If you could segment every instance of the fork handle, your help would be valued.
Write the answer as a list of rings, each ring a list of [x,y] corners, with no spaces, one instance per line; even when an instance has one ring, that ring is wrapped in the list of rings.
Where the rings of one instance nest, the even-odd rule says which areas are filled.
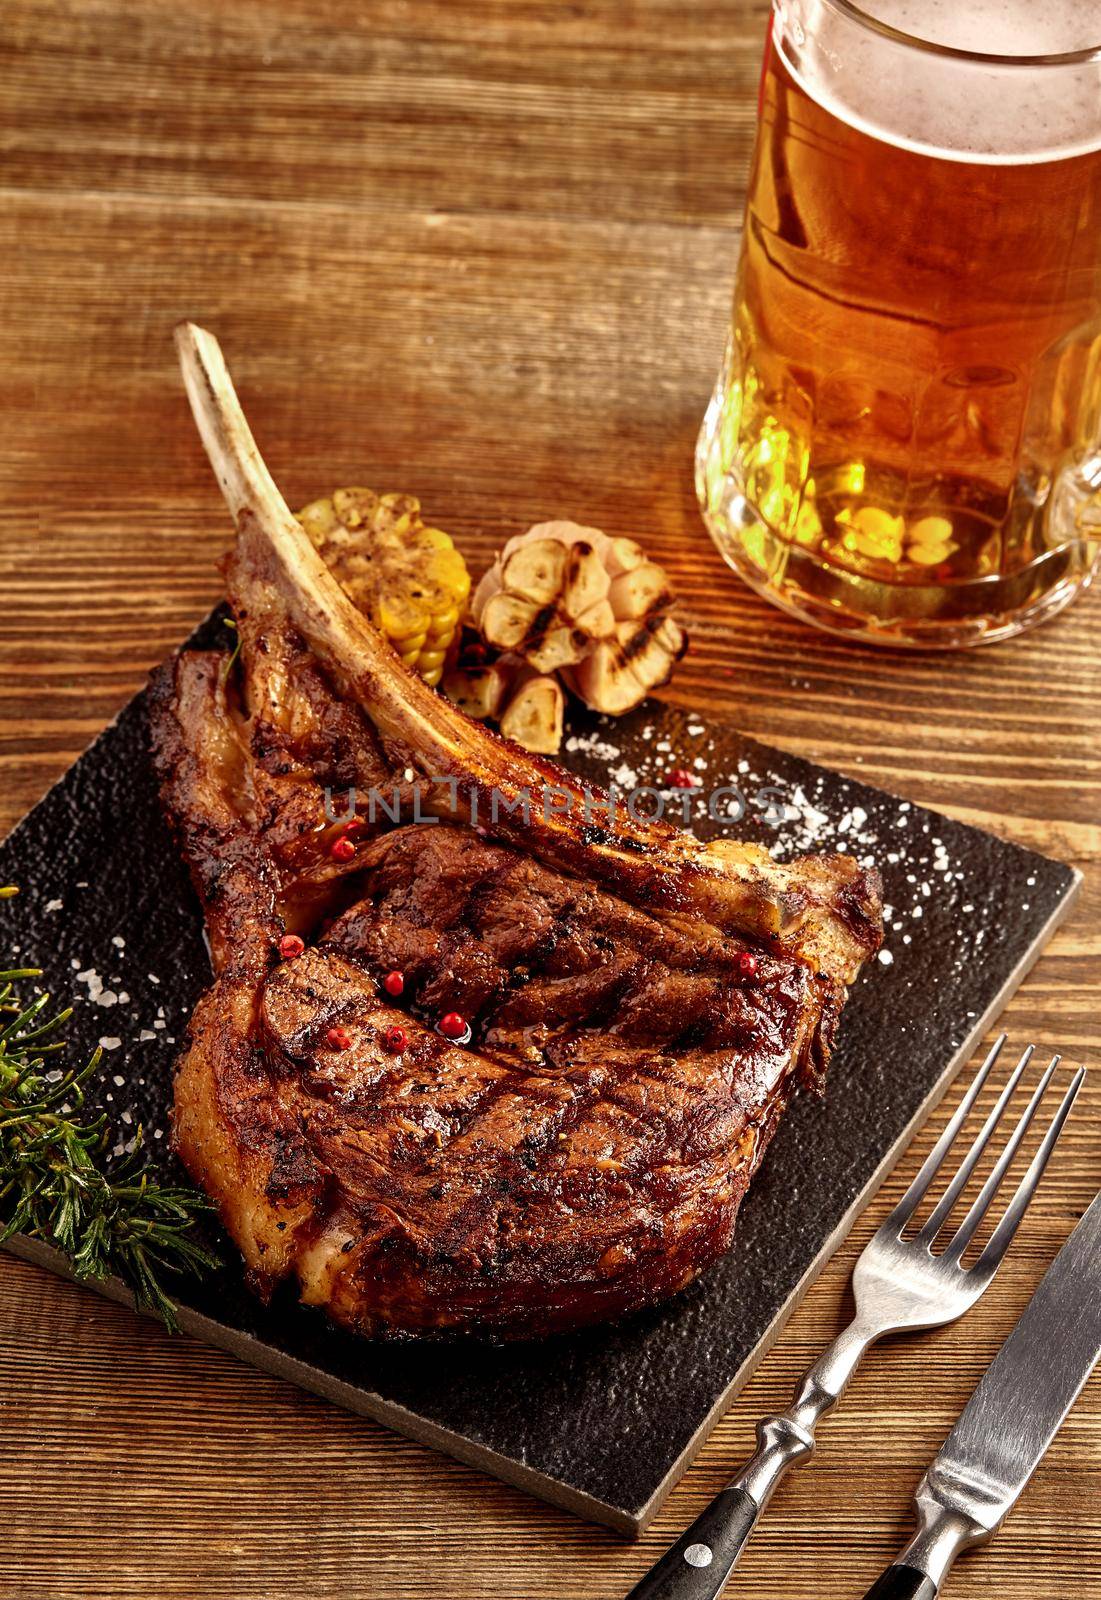
[[[838,1401],[866,1349],[880,1333],[857,1318],[805,1374],[787,1411],[757,1423],[758,1449],[730,1485],[716,1497],[686,1533],[665,1554],[630,1593],[626,1600],[717,1600],[772,1493],[791,1465],[812,1455],[815,1445],[814,1429],[819,1419]]]

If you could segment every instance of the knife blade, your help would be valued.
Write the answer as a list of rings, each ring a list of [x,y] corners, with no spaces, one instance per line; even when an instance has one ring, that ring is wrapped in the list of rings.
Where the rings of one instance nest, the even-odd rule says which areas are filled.
[[[868,1593],[864,1600],[932,1600],[959,1551],[992,1538],[1021,1494],[1101,1356],[1101,1198],[1098,1194],[1045,1274],[1017,1324],[993,1360],[919,1486],[915,1497],[919,1527],[915,1539]]]

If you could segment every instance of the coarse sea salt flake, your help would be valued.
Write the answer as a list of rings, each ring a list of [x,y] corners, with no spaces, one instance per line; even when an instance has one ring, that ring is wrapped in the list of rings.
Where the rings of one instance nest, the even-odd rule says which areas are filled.
[[[792,802],[799,810],[806,824],[813,829],[823,830],[829,822],[828,814],[812,805],[801,786],[796,786],[792,794]]]

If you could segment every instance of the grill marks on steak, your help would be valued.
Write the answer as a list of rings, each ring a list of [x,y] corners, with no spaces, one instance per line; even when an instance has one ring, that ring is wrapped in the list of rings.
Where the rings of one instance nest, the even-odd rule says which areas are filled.
[[[736,1055],[727,1048],[676,1053],[596,1027],[567,1025],[554,1013],[541,1023],[550,1037],[536,1059],[512,1059],[500,1049],[455,1048],[426,1026],[409,1025],[410,1047],[400,1058],[387,1053],[382,1039],[398,1012],[382,1001],[373,975],[325,944],[274,970],[264,988],[261,1016],[267,1059],[285,1063],[274,1081],[277,1112],[296,1121],[315,1167],[320,1229],[305,1237],[299,1259],[305,1298],[327,1304],[341,1319],[371,1331],[383,1317],[408,1330],[477,1325],[503,1334],[553,1331],[633,1308],[679,1287],[729,1245],[738,1204],[791,1087],[792,1045],[812,1034],[817,1016],[812,982],[780,960],[766,985],[746,993],[743,1011],[756,1016],[755,1051]],[[336,1019],[352,1037],[350,1050],[326,1051],[324,1034]],[[345,920],[350,927],[364,914],[358,906]]]
[[[392,833],[366,851],[365,897],[338,920],[322,942],[382,973],[397,967],[406,975],[406,995],[421,1015],[433,1020],[446,1010],[459,1010],[488,1048],[506,1050],[534,1061],[568,1059],[583,1030],[650,1050],[731,1049],[753,1052],[769,1019],[762,1012],[761,997],[770,996],[782,1036],[802,1008],[818,999],[811,972],[789,957],[762,953],[752,978],[740,969],[745,940],[700,929],[695,936],[588,884],[571,881],[506,847],[487,842],[468,829],[425,825]]]
[[[261,1293],[293,1272],[306,1299],[362,1332],[474,1329],[511,1337],[549,1332],[620,1314],[674,1291],[729,1247],[739,1203],[796,1081],[819,1077],[844,991],[802,959],[684,916],[646,909],[451,822],[401,826],[367,840],[350,866],[332,864],[320,779],[335,777],[349,742],[374,764],[383,760],[365,732],[332,740],[334,721],[312,691],[308,715],[297,692],[294,643],[278,645],[291,714],[277,742],[250,669],[259,644],[245,632],[244,701],[226,684],[221,657],[186,653],[154,679],[155,746],[167,803],[204,899],[220,978],[198,1009],[177,1079],[177,1146],[193,1174],[215,1198]],[[456,1047],[434,1031],[440,1013],[456,1008],[473,1024],[471,1047]],[[278,963],[274,947],[287,924],[315,940],[299,959]],[[395,967],[406,975],[401,1006],[390,1003],[378,980]],[[400,1021],[410,1045],[398,1056],[386,1049],[386,1030]],[[335,1024],[352,1040],[346,1051],[326,1042]],[[738,962],[747,947],[758,957],[751,979]]]
[[[186,653],[154,679],[152,720],[166,801],[205,904],[220,980],[198,1008],[177,1080],[177,1146],[196,1179],[214,1196],[261,1292],[296,1273],[305,1299],[362,1332],[474,1329],[511,1337],[556,1331],[625,1312],[676,1290],[729,1247],[739,1203],[796,1081],[819,1079],[844,990],[803,959],[685,916],[642,907],[451,822],[401,826],[367,840],[351,865],[333,864],[322,790],[355,772],[379,782],[386,758],[357,711],[338,719],[325,701],[336,699],[292,637],[244,627],[244,700],[225,682],[224,657]],[[470,1048],[453,1046],[433,1030],[445,1010],[460,1010],[475,1030]],[[287,925],[316,940],[300,959],[276,963],[274,948]],[[406,975],[401,1007],[387,1000],[378,979],[394,967]],[[386,1049],[386,1030],[399,1021],[410,1035],[406,1052]],[[346,1030],[352,1047],[333,1050],[326,1037],[335,1024]],[[752,978],[738,963],[747,947],[758,957]],[[278,672],[282,705],[271,696],[271,671]]]
[[[152,740],[166,808],[205,910],[216,980],[196,1008],[175,1083],[175,1145],[189,1172],[212,1195],[260,1293],[296,1277],[304,1298],[363,1333],[470,1331],[513,1337],[538,1335],[621,1314],[676,1290],[728,1248],[740,1200],[796,1082],[821,1079],[846,986],[880,938],[879,880],[846,856],[777,863],[760,846],[701,841],[668,825],[620,817],[615,834],[587,826],[589,800],[579,780],[472,723],[407,669],[339,588],[266,475],[213,339],[190,326],[179,333],[185,380],[201,433],[236,521],[239,539],[226,573],[241,649],[232,673],[221,655],[186,653],[155,675],[151,697]],[[341,861],[324,793],[397,786],[402,825],[366,825],[351,861]],[[474,1037],[461,1048],[434,1031],[441,1011],[467,1015]],[[465,823],[493,791],[504,804],[489,840]],[[378,979],[395,966],[407,976],[401,1007],[389,1001]],[[300,957],[279,961],[280,938],[290,930],[306,941]],[[404,1052],[386,1049],[386,1031],[399,1021],[409,1034]],[[553,815],[537,805],[546,784],[557,794]],[[409,823],[412,805],[447,821]],[[758,961],[752,976],[737,961],[748,944]]]

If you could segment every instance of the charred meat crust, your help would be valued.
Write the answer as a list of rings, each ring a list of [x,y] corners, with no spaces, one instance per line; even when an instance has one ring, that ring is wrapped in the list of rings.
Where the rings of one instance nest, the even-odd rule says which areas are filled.
[[[257,691],[245,656],[245,694],[236,705],[222,656],[185,653],[155,675],[151,696],[153,747],[166,807],[206,910],[219,979],[198,1010],[177,1078],[176,1146],[192,1174],[215,1198],[260,1294],[296,1275],[304,1298],[364,1334],[534,1336],[620,1315],[681,1288],[729,1247],[739,1204],[796,1083],[820,1087],[845,990],[801,956],[660,905],[657,909],[553,869],[510,846],[448,821],[391,827],[360,845],[352,872],[326,876],[330,838],[317,779],[335,771],[348,738],[313,689],[296,735],[276,729],[280,771],[271,779],[272,725],[247,713]],[[433,1028],[443,1009],[460,1009],[475,1031],[469,1049],[449,1044]],[[279,962],[275,946],[306,908],[310,943],[298,959]],[[399,1008],[380,990],[379,976],[398,968],[407,986]],[[386,1050],[386,1030],[400,1022],[411,1042],[399,1057]],[[311,803],[309,834],[286,829],[286,815],[303,816],[303,794]],[[325,1042],[334,1024],[346,1030],[352,1047],[334,1052]],[[739,961],[749,951],[758,964],[748,978]]]
[[[150,698],[153,751],[165,808],[206,913],[216,980],[197,1006],[175,1082],[175,1144],[190,1173],[213,1196],[259,1293],[296,1278],[303,1299],[364,1334],[536,1336],[619,1315],[677,1290],[728,1248],[741,1198],[796,1085],[821,1086],[846,987],[880,937],[879,880],[845,855],[777,863],[760,847],[702,842],[668,825],[620,817],[616,829],[590,826],[594,797],[570,774],[501,740],[427,687],[353,606],[277,493],[245,423],[215,341],[189,325],[177,333],[188,397],[239,533],[225,573],[241,649],[237,665],[205,652],[185,653],[155,675]],[[349,788],[394,790],[398,819],[359,817],[349,836],[324,802]],[[474,805],[495,790],[504,803],[488,838],[472,827]],[[567,800],[566,808],[525,814],[522,797],[549,788]],[[462,1011],[470,1041],[441,1037],[441,1011]],[[394,968],[405,976],[400,1002],[379,981]]]

